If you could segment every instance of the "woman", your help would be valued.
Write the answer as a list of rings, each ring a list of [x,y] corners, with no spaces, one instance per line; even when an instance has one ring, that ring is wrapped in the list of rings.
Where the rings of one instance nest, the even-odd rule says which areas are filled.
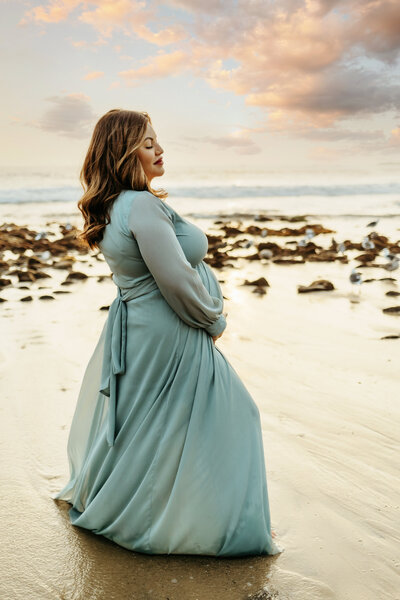
[[[81,173],[81,181],[86,190],[78,205],[83,215],[85,226],[81,236],[90,248],[99,247],[110,267],[117,292],[99,340],[85,372],[69,436],[70,481],[56,497],[72,504],[69,514],[72,524],[100,534],[129,549],[150,554],[199,554],[223,556],[275,554],[281,551],[272,539],[259,410],[231,365],[215,344],[226,327],[221,288],[213,272],[203,260],[208,248],[207,237],[198,227],[184,219],[165,202],[166,192],[153,190],[150,182],[164,173],[163,152],[147,113],[112,109],[97,122]]]

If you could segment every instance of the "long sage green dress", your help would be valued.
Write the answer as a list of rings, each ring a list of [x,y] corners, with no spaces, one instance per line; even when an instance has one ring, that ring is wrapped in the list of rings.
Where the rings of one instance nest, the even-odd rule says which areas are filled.
[[[100,248],[111,270],[117,293],[111,305],[100,337],[85,371],[69,435],[68,446],[70,481],[54,498],[72,503],[69,514],[72,524],[107,537],[125,548],[148,554],[196,554],[226,556],[277,554],[281,550],[271,537],[269,504],[259,410],[238,375],[211,338],[226,328],[221,289],[214,273],[204,261],[209,242],[203,231],[182,217],[164,201],[146,191],[125,190],[115,199]]]

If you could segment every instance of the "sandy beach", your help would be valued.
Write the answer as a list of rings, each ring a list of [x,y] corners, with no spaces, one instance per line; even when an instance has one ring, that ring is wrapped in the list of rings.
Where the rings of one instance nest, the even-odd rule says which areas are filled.
[[[5,600],[151,600],[325,600],[400,600],[399,549],[398,421],[399,403],[400,313],[386,314],[382,309],[400,305],[400,300],[385,293],[399,291],[399,269],[389,272],[379,266],[360,269],[364,278],[376,279],[358,286],[348,280],[358,252],[351,250],[348,265],[339,261],[275,264],[269,260],[234,259],[233,266],[215,270],[224,292],[228,326],[217,344],[244,381],[261,412],[272,522],[284,551],[281,555],[227,559],[192,556],[148,556],[127,551],[102,537],[69,525],[67,502],[56,502],[51,498],[68,480],[66,447],[68,434],[82,376],[108,314],[99,308],[109,305],[117,293],[104,261],[74,254],[74,269],[90,276],[62,287],[67,271],[52,269],[50,278],[39,279],[22,288],[22,283],[5,286],[0,292],[1,353],[0,357],[2,494],[0,599]],[[48,222],[80,225],[80,217],[61,204],[42,207],[38,205],[0,206],[0,221],[45,230]],[[335,232],[314,237],[327,247],[332,237],[360,241],[367,232],[364,220],[350,222],[336,217],[318,219],[308,216],[308,224],[319,223]],[[384,218],[375,230],[398,244],[400,236],[397,220]],[[323,279],[334,283],[334,290],[299,294],[296,287]],[[262,277],[269,281],[264,294],[253,293],[254,286],[241,284]],[[218,229],[211,219],[202,218],[195,221],[204,231],[216,235]],[[302,226],[273,220],[264,225],[273,228]],[[251,247],[235,251],[237,256],[255,252]],[[52,301],[38,299],[45,293],[56,297]],[[20,302],[28,293],[34,300]],[[244,224],[261,225],[250,218]],[[268,236],[282,245],[283,239]]]

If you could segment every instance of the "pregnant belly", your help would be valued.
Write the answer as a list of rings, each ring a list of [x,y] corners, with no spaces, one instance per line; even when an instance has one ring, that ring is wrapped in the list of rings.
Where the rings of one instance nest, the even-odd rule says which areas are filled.
[[[221,288],[219,283],[214,273],[207,263],[202,261],[195,267],[198,272],[203,283],[210,295],[218,298],[222,300],[223,296]]]
[[[166,342],[169,347],[173,340],[179,338],[188,327],[168,303],[157,286],[150,291],[130,300],[126,303],[127,307],[128,327],[128,336],[132,342],[134,339],[138,346],[148,342],[161,344]],[[211,296],[223,299],[221,288],[213,272],[209,266],[202,261],[195,267],[205,287]]]

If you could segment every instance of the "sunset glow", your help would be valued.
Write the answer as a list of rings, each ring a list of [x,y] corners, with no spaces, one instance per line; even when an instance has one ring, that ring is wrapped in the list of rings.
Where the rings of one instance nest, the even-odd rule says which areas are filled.
[[[399,82],[400,12],[397,0],[292,0],[274,1],[116,0],[55,0],[47,2],[2,1],[3,76],[2,115],[3,142],[0,157],[3,165],[78,165],[84,155],[94,123],[104,112],[116,107],[148,111],[165,149],[166,167],[178,175],[187,169],[217,169],[279,173],[324,171],[395,177],[400,147],[400,86]]]

